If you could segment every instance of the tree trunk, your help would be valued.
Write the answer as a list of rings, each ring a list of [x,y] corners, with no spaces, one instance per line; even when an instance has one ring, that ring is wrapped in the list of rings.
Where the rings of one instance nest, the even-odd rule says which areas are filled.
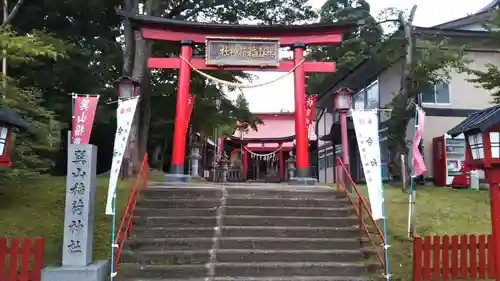
[[[143,77],[142,81],[144,81],[144,87],[142,87],[142,95],[140,105],[140,116],[139,127],[138,134],[139,132],[138,143],[138,155],[141,157],[147,153],[148,142],[150,125],[151,117],[151,92],[152,92],[150,80],[150,72],[146,71],[145,75]]]
[[[417,7],[415,4],[412,8],[408,19],[407,20],[402,12],[399,15],[400,24],[403,26],[405,39],[405,56],[401,78],[400,93],[392,100],[393,108],[388,124],[388,147],[390,155],[388,169],[393,180],[398,181],[402,180],[401,169],[401,154],[408,155],[408,148],[406,142],[406,136],[409,120],[411,120],[413,107],[412,103],[415,96],[415,88],[413,84],[414,79],[413,75],[414,61],[413,28],[412,23]]]
[[[140,102],[137,109],[132,126],[129,145],[129,150],[131,162],[131,170],[137,173],[139,170],[139,159],[143,157],[143,155],[140,150],[140,143],[146,143],[147,145],[149,127],[150,110],[146,115],[141,111],[145,108],[150,108],[150,81],[147,66],[147,59],[150,55],[151,47],[151,43],[143,39],[140,31],[135,31],[135,50],[132,77],[133,80],[140,81],[141,85],[137,89],[136,93],[140,98]],[[146,122],[148,126],[144,127],[143,124]],[[142,120],[145,116],[149,120]]]

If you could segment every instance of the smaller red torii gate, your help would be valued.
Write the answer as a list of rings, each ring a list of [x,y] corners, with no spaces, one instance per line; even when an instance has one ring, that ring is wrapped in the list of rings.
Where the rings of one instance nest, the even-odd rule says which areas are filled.
[[[185,139],[187,132],[187,125],[189,118],[188,102],[190,89],[191,67],[201,70],[252,71],[263,71],[294,72],[295,124],[297,183],[315,183],[309,176],[308,143],[306,113],[305,72],[335,72],[335,62],[304,62],[304,53],[306,46],[331,45],[339,44],[342,39],[341,35],[344,31],[357,25],[357,23],[332,24],[288,25],[275,25],[271,26],[255,25],[212,24],[181,21],[150,16],[132,15],[119,10],[118,14],[130,20],[133,27],[140,30],[144,39],[175,42],[180,43],[180,57],[174,58],[148,58],[148,68],[179,69],[178,86],[172,158],[169,178],[184,179],[185,147]],[[279,57],[279,47],[290,47],[293,51],[293,61],[281,61]],[[193,58],[192,53],[193,44],[206,45],[206,58]]]

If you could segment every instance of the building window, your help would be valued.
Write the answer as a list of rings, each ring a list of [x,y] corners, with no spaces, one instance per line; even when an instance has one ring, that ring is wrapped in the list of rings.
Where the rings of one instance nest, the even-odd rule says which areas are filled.
[[[324,156],[321,156],[319,159],[318,163],[319,167],[320,170],[324,170],[325,168],[325,160],[326,160]]]
[[[379,92],[378,81],[376,81],[371,84],[365,88],[363,89],[353,96],[353,108],[356,109],[371,109],[376,108],[378,107],[379,99]]]
[[[365,105],[365,93],[366,92],[362,91],[358,93],[353,97],[353,103],[354,109],[364,109]]]
[[[449,104],[450,102],[450,95],[449,84],[438,83],[438,84],[428,86],[423,88],[421,95],[422,103],[429,104]]]
[[[329,154],[328,156],[327,154],[326,161],[326,167],[329,168],[333,167],[334,165],[334,156],[333,154]]]
[[[370,109],[378,108],[379,102],[379,92],[378,81],[377,81],[366,88],[366,103],[365,108]]]

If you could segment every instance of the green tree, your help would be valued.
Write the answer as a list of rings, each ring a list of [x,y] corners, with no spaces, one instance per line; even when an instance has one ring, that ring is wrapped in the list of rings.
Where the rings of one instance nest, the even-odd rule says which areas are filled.
[[[53,112],[42,105],[43,100],[40,90],[35,87],[24,87],[22,79],[16,79],[6,76],[1,77],[2,82],[1,93],[3,98],[0,102],[1,106],[16,113],[29,123],[28,129],[17,133],[14,139],[14,144],[10,152],[15,164],[13,168],[2,170],[2,177],[11,176],[17,176],[47,171],[53,164],[53,153],[59,149],[58,137],[52,134],[53,122],[54,117]],[[31,67],[40,63],[40,61],[54,60],[64,55],[65,50],[64,43],[38,31],[33,31],[28,35],[23,36],[19,35],[7,26],[3,26],[0,30],[0,49],[6,50],[8,64],[15,67]]]
[[[419,40],[419,48],[414,55],[414,62],[411,71],[413,86],[407,93],[403,92],[401,87],[400,92],[394,94],[393,98],[389,105],[392,110],[391,117],[388,121],[387,141],[390,154],[389,165],[388,165],[390,174],[395,180],[399,180],[401,176],[400,154],[408,155],[408,150],[406,142],[407,137],[406,134],[409,122],[415,115],[415,104],[418,100],[420,94],[431,85],[448,82],[453,72],[461,72],[465,70],[468,62],[461,51],[460,46],[451,46],[445,42],[436,42]],[[401,54],[404,52],[400,49],[401,43],[401,39],[393,38],[391,43],[399,46],[399,51],[395,54]],[[387,50],[378,55],[388,55]]]
[[[370,13],[370,6],[368,2],[364,0],[327,0],[320,9],[319,13],[320,17],[319,19],[320,23],[351,23],[357,20],[362,20],[363,24],[343,34],[342,44],[335,46],[325,46],[312,48],[308,56],[312,59],[318,61],[332,61],[336,62],[336,71],[333,73],[312,73],[309,77],[307,82],[308,86],[308,92],[312,94],[321,94],[327,89],[332,80],[342,76],[363,59],[367,57],[376,45],[380,43],[383,37],[383,33],[382,29],[376,22]]]
[[[490,63],[485,64],[485,70],[481,70],[469,68],[467,68],[467,72],[473,76],[468,81],[479,85],[485,89],[491,92],[494,104],[500,104],[500,70],[498,64]],[[500,11],[496,9],[491,19],[487,23],[485,27],[490,33],[491,37],[489,39],[481,41],[482,47],[488,46],[492,48],[496,49],[500,40],[500,34],[499,30],[500,24]]]

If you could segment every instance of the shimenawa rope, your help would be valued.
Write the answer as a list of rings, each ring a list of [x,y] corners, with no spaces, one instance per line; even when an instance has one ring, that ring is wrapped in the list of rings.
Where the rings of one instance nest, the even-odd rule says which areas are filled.
[[[305,58],[296,65],[288,72],[283,75],[276,78],[272,80],[262,83],[258,84],[254,84],[236,83],[223,80],[210,75],[196,68],[187,60],[182,56],[179,57],[185,62],[196,72],[208,79],[221,84],[229,86],[233,88],[254,88],[271,84],[282,79],[287,76],[294,72],[295,69],[302,64],[305,60]]]

